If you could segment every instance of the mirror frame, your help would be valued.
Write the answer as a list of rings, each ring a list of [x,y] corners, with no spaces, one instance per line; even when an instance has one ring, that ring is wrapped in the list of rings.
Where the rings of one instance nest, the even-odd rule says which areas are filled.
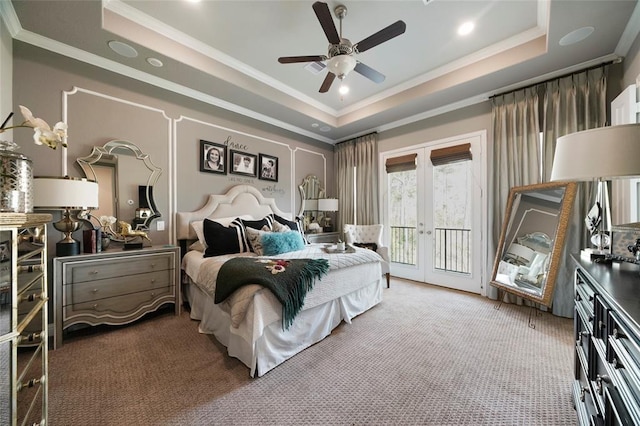
[[[148,154],[142,152],[138,146],[131,142],[124,140],[112,140],[100,147],[93,147],[89,156],[85,157],[80,157],[75,161],[79,164],[87,179],[95,180],[100,185],[97,179],[93,164],[104,162],[106,158],[110,159],[118,155],[117,151],[124,148],[130,150],[134,154],[136,159],[142,161],[146,167],[151,173],[147,181],[146,190],[147,203],[152,213],[145,219],[143,223],[138,224],[135,228],[143,227],[148,228],[154,219],[161,217],[161,213],[157,209],[155,201],[150,190],[157,182],[162,172],[162,169],[153,164]]]
[[[558,271],[562,260],[563,249],[571,213],[576,196],[577,184],[573,182],[553,182],[525,186],[511,187],[502,226],[499,243],[497,249],[490,284],[496,288],[550,308],[555,288]],[[550,236],[552,240],[552,245],[549,253],[550,257],[544,283],[539,295],[520,287],[506,284],[496,280],[499,265],[504,256],[506,238],[513,224],[511,223],[514,213],[513,208],[517,195],[558,188],[565,188],[557,218],[557,224],[554,236]]]
[[[321,182],[319,178],[315,175],[308,175],[303,179],[301,184],[298,187],[301,197],[301,204],[300,209],[298,213],[298,217],[304,216],[305,206],[304,200],[309,199],[314,199],[312,198],[308,198],[306,193],[305,188],[310,182],[315,181],[318,191],[318,195],[317,199],[325,198],[326,194],[325,189],[321,186]]]

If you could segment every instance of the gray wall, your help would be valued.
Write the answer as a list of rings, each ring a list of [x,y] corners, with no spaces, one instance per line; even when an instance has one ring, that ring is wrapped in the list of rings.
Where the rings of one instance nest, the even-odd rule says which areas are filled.
[[[14,139],[21,147],[20,151],[31,158],[35,176],[62,176],[66,165],[68,176],[84,176],[75,159],[89,155],[93,146],[100,146],[113,139],[129,140],[139,146],[163,172],[154,190],[156,201],[167,227],[165,231],[150,231],[154,244],[165,244],[172,240],[172,225],[175,211],[193,210],[201,206],[209,193],[223,193],[235,184],[246,183],[256,186],[267,197],[274,197],[283,211],[298,212],[300,201],[297,187],[308,173],[317,175],[333,196],[333,146],[310,139],[110,72],[14,40],[13,51],[13,110],[19,112],[18,105],[25,105],[37,116],[52,124],[64,118],[70,128],[66,161],[61,150],[55,151],[34,144],[30,129],[21,129],[14,134]],[[229,148],[257,155],[261,153],[279,157],[279,182],[266,181],[232,174],[218,175],[199,171],[200,139],[218,143],[229,143]],[[22,120],[18,112],[13,120]]]

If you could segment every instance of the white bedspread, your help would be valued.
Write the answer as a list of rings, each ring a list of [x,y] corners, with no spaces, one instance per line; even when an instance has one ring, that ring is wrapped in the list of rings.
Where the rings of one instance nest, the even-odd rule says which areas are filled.
[[[324,250],[325,244],[309,244],[302,250],[269,257],[276,259],[299,259],[304,258],[327,259],[329,263],[329,272],[358,265],[371,264],[377,264],[382,259],[376,252],[361,248],[355,248],[355,253],[328,253]],[[183,256],[182,268],[191,279],[201,290],[213,297],[215,293],[215,283],[219,269],[226,261],[234,257],[258,257],[253,253],[245,253],[204,258],[202,252],[192,251]],[[350,293],[362,287],[362,280],[355,278],[335,283],[327,279],[318,281],[312,290],[307,295],[303,309],[308,309]],[[268,293],[267,297],[273,298],[274,303],[279,304],[276,298],[270,292],[259,285],[247,285],[237,291],[221,305],[222,309],[230,313],[233,326],[237,327],[245,317],[249,305],[254,295],[258,292],[264,292]]]

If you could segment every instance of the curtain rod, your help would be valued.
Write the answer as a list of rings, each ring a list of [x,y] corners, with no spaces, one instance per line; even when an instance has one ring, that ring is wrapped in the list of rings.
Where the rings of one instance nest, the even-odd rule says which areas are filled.
[[[376,131],[374,131],[367,134],[361,135],[348,140],[342,141],[335,144],[334,146],[336,146],[343,143],[351,141],[354,141],[359,138],[364,137],[371,135],[377,134],[378,132]]]
[[[600,64],[588,67],[581,70],[568,73],[555,77],[551,78],[535,83],[530,84],[519,88],[504,92],[490,96],[489,99],[512,93],[517,91],[526,89],[540,85],[579,73],[602,67],[616,63],[620,63],[621,59],[617,59],[601,63]]]

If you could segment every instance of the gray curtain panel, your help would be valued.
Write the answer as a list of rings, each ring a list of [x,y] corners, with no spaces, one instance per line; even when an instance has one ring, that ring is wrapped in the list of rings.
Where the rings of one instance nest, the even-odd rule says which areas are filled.
[[[549,181],[557,138],[566,134],[606,125],[606,81],[608,65],[573,74],[493,98],[492,113],[493,122],[494,152],[491,179],[493,215],[491,248],[495,254],[510,188]],[[583,219],[594,202],[593,183],[580,183],[570,222],[563,254],[564,261],[559,270],[552,307],[552,311],[556,316],[573,317],[573,269],[568,260],[568,255],[588,246],[588,235]],[[496,298],[497,290],[491,286],[487,296]],[[542,145],[540,145],[540,132],[542,132]],[[492,270],[491,263],[487,269]]]

